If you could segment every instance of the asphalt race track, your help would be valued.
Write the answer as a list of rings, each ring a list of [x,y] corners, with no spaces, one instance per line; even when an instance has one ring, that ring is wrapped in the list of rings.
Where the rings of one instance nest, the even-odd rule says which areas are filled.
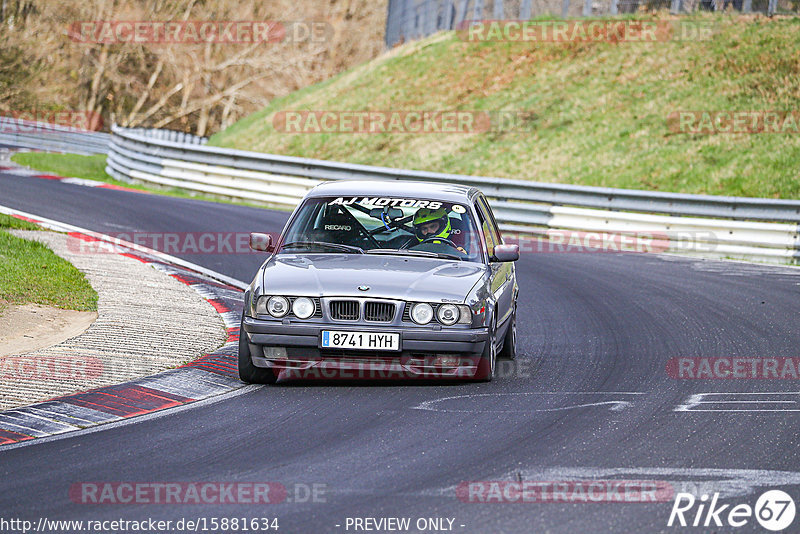
[[[652,254],[572,253],[525,253],[517,264],[519,284],[519,367],[489,384],[413,385],[296,384],[261,388],[129,424],[0,451],[0,509],[4,518],[114,520],[278,517],[281,532],[354,532],[346,518],[389,517],[451,518],[454,532],[766,532],[752,519],[744,528],[667,527],[673,499],[655,503],[481,503],[460,499],[455,488],[469,481],[641,480],[724,493],[722,504],[754,503],[767,489],[783,489],[796,497],[800,486],[800,395],[796,380],[678,380],[667,375],[666,362],[675,357],[800,357],[800,270],[652,255]],[[0,173],[0,204],[100,232],[222,232],[279,231],[288,213],[82,186]],[[96,482],[279,482],[289,489],[287,502],[264,505],[76,504],[68,494],[73,483]],[[185,259],[247,282],[263,258],[254,254],[177,254]],[[318,499],[306,498],[303,488],[316,484],[325,490]]]

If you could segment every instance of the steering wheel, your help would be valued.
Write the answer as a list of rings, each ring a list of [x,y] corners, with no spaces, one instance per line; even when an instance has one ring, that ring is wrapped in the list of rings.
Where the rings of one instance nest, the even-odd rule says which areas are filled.
[[[436,242],[436,241],[444,243],[457,250],[461,252],[458,245],[457,245],[452,241],[446,238],[433,236],[424,239],[420,242],[413,245],[414,246],[422,245],[422,244],[430,242]],[[401,248],[413,248],[411,244]]]

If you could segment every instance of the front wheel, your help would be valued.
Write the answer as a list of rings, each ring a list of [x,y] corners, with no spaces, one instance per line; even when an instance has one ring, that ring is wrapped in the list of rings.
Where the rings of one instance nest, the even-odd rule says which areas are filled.
[[[516,306],[509,320],[510,322],[505,336],[503,348],[497,357],[509,360],[514,360],[516,356],[516,341],[517,337],[516,326]]]
[[[485,344],[484,350],[480,357],[478,365],[474,377],[475,381],[490,382],[494,378],[497,354],[495,343],[495,331],[490,329],[488,337]]]
[[[238,352],[238,370],[240,379],[244,382],[254,384],[271,384],[275,382],[277,377],[272,369],[256,367],[252,361],[249,345],[247,342],[247,335],[243,327],[244,317],[243,314],[240,329]]]

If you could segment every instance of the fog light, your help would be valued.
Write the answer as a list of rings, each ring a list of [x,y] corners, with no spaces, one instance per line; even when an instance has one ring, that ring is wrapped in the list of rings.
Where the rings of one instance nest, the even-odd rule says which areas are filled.
[[[263,349],[264,357],[271,360],[278,359],[287,359],[287,352],[285,347],[264,346]]]
[[[434,364],[435,366],[446,367],[458,367],[460,364],[460,358],[457,356],[439,356],[435,359]]]

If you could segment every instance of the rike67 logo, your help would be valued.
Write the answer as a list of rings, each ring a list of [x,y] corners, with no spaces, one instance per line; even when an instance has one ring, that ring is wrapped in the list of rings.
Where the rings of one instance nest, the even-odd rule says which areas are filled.
[[[709,503],[709,496],[704,494],[698,499],[691,493],[677,493],[668,521],[667,526],[696,527],[722,527],[726,525],[732,527],[741,527],[749,524],[753,518],[765,529],[772,531],[782,531],[786,529],[793,523],[796,513],[795,503],[790,495],[780,490],[769,490],[762,494],[757,500],[754,508],[747,504],[719,504],[719,493],[714,493]]]

